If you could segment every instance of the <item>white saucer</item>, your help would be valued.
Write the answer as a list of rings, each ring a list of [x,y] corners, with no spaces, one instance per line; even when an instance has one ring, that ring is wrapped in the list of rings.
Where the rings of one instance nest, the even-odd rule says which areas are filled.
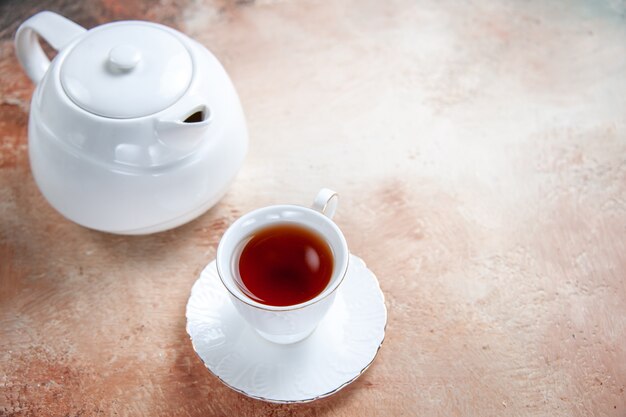
[[[348,272],[338,292],[333,305],[312,335],[300,342],[289,345],[278,345],[265,340],[254,331],[236,312],[217,274],[214,260],[205,268],[193,286],[186,310],[187,328],[194,349],[209,370],[229,387],[249,397],[276,403],[295,403],[312,401],[333,394],[353,381],[369,367],[383,342],[387,317],[384,297],[375,276],[360,258],[350,255]]]

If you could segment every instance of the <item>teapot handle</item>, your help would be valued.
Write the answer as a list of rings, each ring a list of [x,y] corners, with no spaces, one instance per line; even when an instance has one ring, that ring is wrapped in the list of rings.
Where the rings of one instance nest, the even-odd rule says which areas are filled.
[[[68,19],[50,11],[44,11],[34,15],[22,23],[18,29],[15,38],[15,46],[19,62],[33,82],[37,84],[42,79],[49,67],[50,61],[42,49],[38,41],[37,36],[38,35],[45,39],[54,49],[59,50],[66,46],[72,40],[86,32],[86,29]]]

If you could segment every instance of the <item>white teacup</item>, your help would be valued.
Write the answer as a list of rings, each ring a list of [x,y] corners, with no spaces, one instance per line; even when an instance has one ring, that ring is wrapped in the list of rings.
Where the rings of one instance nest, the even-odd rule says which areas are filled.
[[[349,253],[346,241],[341,231],[331,219],[337,207],[338,196],[333,190],[322,189],[315,198],[312,208],[293,205],[278,205],[261,208],[246,214],[234,222],[224,234],[218,246],[216,264],[219,277],[226,288],[236,309],[251,326],[264,338],[275,343],[285,344],[297,342],[309,336],[326,313],[334,301],[337,289],[343,280],[348,268]],[[249,238],[258,231],[267,227],[282,224],[294,224],[313,230],[327,242],[333,254],[333,270],[328,285],[319,295],[303,303],[286,306],[273,306],[260,303],[247,296],[237,284],[239,256]]]

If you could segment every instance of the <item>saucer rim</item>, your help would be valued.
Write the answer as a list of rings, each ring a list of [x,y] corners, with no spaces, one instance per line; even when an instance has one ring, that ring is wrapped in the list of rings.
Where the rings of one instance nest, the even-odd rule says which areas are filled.
[[[225,386],[249,398],[273,404],[301,404],[308,403],[331,396],[335,394],[355,381],[370,367],[378,355],[386,337],[386,331],[388,323],[388,314],[385,297],[384,293],[380,287],[380,283],[376,275],[368,267],[363,259],[350,253],[347,261],[350,262],[350,258],[354,257],[361,261],[363,265],[374,277],[376,281],[378,289],[382,297],[382,303],[385,313],[385,324],[383,327],[383,336],[370,362],[365,365],[353,378],[347,381],[330,391],[313,397],[300,400],[288,400],[272,399],[248,393],[227,383],[223,379],[210,369],[208,365],[197,351],[196,347],[189,328],[189,320],[185,314],[186,324],[185,328],[191,342],[192,348],[197,357],[199,358],[207,370],[221,382]],[[194,284],[200,279],[204,268],[192,286],[192,292]],[[207,266],[216,261],[212,260],[207,265]],[[348,272],[347,270],[344,279]]]
[[[227,383],[220,377],[210,369],[206,363],[199,354],[196,349],[190,335],[189,337],[192,343],[192,347],[196,355],[202,362],[206,369],[224,385],[229,388],[249,398],[275,404],[302,404],[311,402],[334,395],[341,390],[354,382],[362,375],[363,375],[372,364],[376,358],[384,342],[385,338],[387,323],[386,321],[383,331],[383,337],[371,361],[355,376],[333,390],[314,397],[300,400],[287,400],[271,399],[248,393]]]

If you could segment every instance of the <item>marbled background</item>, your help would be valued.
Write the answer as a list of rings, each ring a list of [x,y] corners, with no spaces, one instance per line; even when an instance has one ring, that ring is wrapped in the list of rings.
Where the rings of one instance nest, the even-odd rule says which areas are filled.
[[[0,6],[0,416],[538,416],[626,416],[626,25],[625,1],[576,1],[329,1],[93,0],[1,1]],[[21,20],[42,9],[55,10],[88,28],[115,19],[148,19],[176,27],[210,48],[230,73],[243,101],[252,142],[245,166],[223,201],[196,221],[172,231],[144,237],[121,237],[90,231],[66,221],[48,205],[37,190],[28,165],[26,128],[32,85],[16,61],[11,39]],[[389,309],[388,335],[377,359],[365,375],[335,396],[307,405],[276,406],[245,398],[222,385],[196,358],[185,331],[184,309],[191,286],[202,268],[213,258],[220,235],[237,216],[251,209],[273,203],[308,204],[321,186],[336,188],[342,195],[337,219],[352,249],[378,275]]]

